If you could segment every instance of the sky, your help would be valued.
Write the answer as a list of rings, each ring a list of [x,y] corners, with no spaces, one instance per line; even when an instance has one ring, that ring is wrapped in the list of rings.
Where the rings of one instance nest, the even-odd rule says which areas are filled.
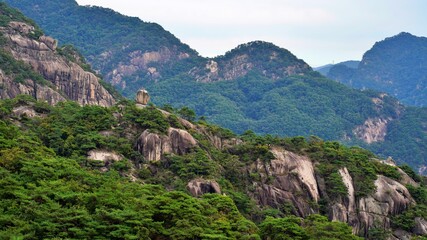
[[[177,1],[167,0],[76,0],[81,5],[92,5],[110,8],[125,15],[137,17],[144,21],[157,23],[204,56],[211,57],[222,55],[240,44],[258,40],[266,41],[287,49],[299,58],[304,60],[313,67],[349,60],[361,60],[364,52],[370,49],[374,43],[402,32],[408,32],[417,36],[427,36],[427,0],[251,0],[181,0]]]

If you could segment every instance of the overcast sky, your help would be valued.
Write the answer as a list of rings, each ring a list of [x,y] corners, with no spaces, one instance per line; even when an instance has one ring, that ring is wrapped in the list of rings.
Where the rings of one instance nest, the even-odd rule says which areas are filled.
[[[81,5],[93,5],[107,7],[126,15],[139,17],[143,21],[158,23],[188,45],[199,52],[203,56],[210,57],[221,55],[242,43],[257,40],[261,40],[271,42],[288,50],[314,67],[330,63],[348,60],[360,60],[366,50],[370,49],[375,42],[397,34],[403,31],[419,36],[427,36],[427,0],[217,0],[211,1],[199,0],[76,0]]]

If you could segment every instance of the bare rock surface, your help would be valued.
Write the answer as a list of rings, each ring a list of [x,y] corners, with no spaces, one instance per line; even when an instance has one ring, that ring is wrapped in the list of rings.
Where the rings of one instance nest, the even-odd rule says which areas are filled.
[[[187,184],[187,188],[189,192],[190,192],[192,196],[197,197],[207,193],[216,193],[220,194],[221,190],[219,185],[216,181],[212,180],[196,179],[194,179]]]
[[[172,153],[180,155],[187,153],[193,148],[197,145],[197,141],[185,130],[173,128],[169,128],[167,135],[163,135],[155,133],[150,132],[149,130],[145,130],[138,139],[136,144],[136,148],[139,152],[143,154],[144,158],[149,161],[157,161],[161,160],[164,154],[168,153]]]
[[[141,89],[137,92],[136,99],[136,103],[138,104],[147,105],[150,99],[150,97],[147,90],[143,89]]]
[[[295,214],[304,217],[316,212],[308,202],[311,201],[317,202],[319,198],[319,193],[312,163],[307,157],[298,155],[294,153],[287,151],[282,148],[277,147],[270,150],[276,158],[268,163],[259,160],[253,165],[251,169],[253,173],[259,173],[261,178],[260,182],[254,182],[255,190],[255,199],[262,205],[268,205],[274,207],[280,207],[289,202],[295,206]]]
[[[383,142],[387,133],[387,126],[391,119],[375,118],[370,118],[366,120],[364,124],[355,128],[353,132],[358,139],[360,139],[369,144],[377,142]]]
[[[123,159],[124,159],[124,157],[114,152],[105,150],[96,149],[88,152],[88,159],[93,160],[106,162],[109,161],[119,161]]]
[[[11,53],[14,58],[30,65],[34,71],[39,73],[44,79],[48,80],[49,84],[43,85],[39,83],[34,83],[35,79],[27,79],[22,83],[16,83],[8,81],[6,85],[2,90],[1,97],[6,98],[14,97],[18,94],[31,94],[38,99],[46,100],[50,103],[54,104],[59,101],[67,99],[76,101],[82,105],[90,105],[111,106],[115,104],[115,100],[111,94],[100,84],[99,79],[95,74],[85,71],[78,64],[68,60],[56,52],[57,42],[53,39],[46,36],[41,36],[38,40],[30,38],[28,34],[34,30],[34,27],[25,23],[17,22],[11,22],[8,27],[1,28],[0,31],[7,40],[5,50]],[[3,75],[3,83],[5,78]]]

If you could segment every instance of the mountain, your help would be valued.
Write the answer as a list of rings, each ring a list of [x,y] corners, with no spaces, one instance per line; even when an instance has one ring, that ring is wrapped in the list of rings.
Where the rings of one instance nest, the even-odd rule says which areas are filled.
[[[60,102],[54,107],[26,96],[13,99],[0,101],[0,180],[1,238],[16,238],[35,239],[55,237],[83,239],[121,239],[126,238],[149,239],[268,239],[280,236],[286,239],[361,239],[352,233],[368,239],[406,239],[427,234],[427,196],[426,179],[419,176],[407,166],[398,167],[390,160],[381,160],[367,150],[355,147],[346,147],[336,142],[324,141],[316,137],[305,139],[301,137],[283,138],[268,136],[261,137],[249,132],[239,136],[230,131],[203,121],[191,122],[179,117],[174,111],[170,112],[126,100],[113,107],[81,106],[74,102]]]
[[[96,7],[78,6],[76,2],[71,0],[63,1],[54,0],[46,1],[17,1],[7,0],[12,4],[31,16],[49,33],[66,43],[73,43],[84,54],[95,69],[101,73],[127,97],[133,97],[142,86],[148,90],[154,103],[160,106],[169,104],[179,108],[186,106],[195,110],[197,114],[215,123],[228,128],[240,134],[250,129],[259,134],[269,134],[283,136],[307,136],[315,135],[327,140],[338,140],[350,145],[359,145],[374,151],[382,157],[392,156],[398,163],[406,162],[416,169],[424,169],[427,164],[426,110],[422,108],[409,108],[402,105],[390,95],[366,90],[362,91],[351,89],[322,76],[287,50],[266,42],[259,41],[242,44],[224,55],[214,58],[202,58],[193,50],[156,24],[144,22],[138,19],[123,16],[111,10]],[[356,62],[349,62],[350,66],[354,66]]]
[[[154,81],[173,76],[180,72],[189,71],[192,66],[201,59],[195,51],[157,24],[144,22],[137,18],[124,16],[109,9],[97,7],[89,7],[79,6],[75,0],[46,0],[8,0],[4,2],[19,9],[27,16],[33,19],[50,35],[58,39],[63,43],[74,45],[86,58],[91,64],[93,68],[103,75],[106,80],[115,86],[127,96],[134,94],[142,85],[138,82],[145,79]]]
[[[116,101],[114,97],[105,89],[97,76],[91,72],[82,69],[87,67],[84,62],[80,61],[81,56],[70,47],[57,48],[57,42],[53,38],[45,36],[41,30],[32,21],[25,17],[20,13],[0,2],[0,35],[1,39],[0,54],[0,81],[1,85],[0,94],[1,99],[12,98],[20,94],[26,94],[34,96],[37,99],[45,100],[52,104],[69,99],[74,100],[82,104],[86,104],[106,106],[112,106]]]
[[[245,77],[249,73],[254,71],[259,72],[265,77],[275,80],[293,75],[303,75],[311,72],[312,71],[311,67],[302,60],[299,59],[286,49],[280,48],[271,43],[260,41],[256,41],[243,44],[238,46],[224,55],[212,59],[208,59],[199,66],[194,67],[188,74],[198,82],[205,82],[226,81],[235,80],[241,77]]]
[[[327,76],[353,87],[360,88],[368,88],[386,92],[395,97],[405,104],[415,106],[427,106],[427,38],[414,36],[408,33],[403,32],[395,36],[387,38],[382,41],[375,43],[373,47],[365,53],[362,60],[357,69],[350,69],[343,66],[335,66],[331,68]]]
[[[357,69],[358,65],[359,65],[360,61],[352,60],[348,61],[346,61],[335,64],[329,64],[315,68],[314,69],[314,70],[319,72],[320,73],[324,76],[328,76],[328,72],[329,73],[331,68],[339,65],[343,65],[351,69]]]
[[[399,164],[405,162],[418,169],[426,165],[427,144],[426,125],[427,110],[423,108],[411,108],[401,105],[396,99],[385,94],[367,90],[363,91],[349,88],[341,84],[323,77],[309,67],[286,50],[267,43],[256,42],[256,44],[250,43],[240,46],[230,52],[239,50],[239,54],[221,56],[208,61],[206,65],[195,68],[190,73],[157,82],[148,81],[143,84],[149,91],[154,102],[158,105],[170,104],[176,107],[187,106],[195,110],[197,114],[240,134],[249,129],[261,134],[269,134],[283,136],[306,136],[315,135],[328,140],[339,140],[347,144],[363,146],[386,158],[391,155]],[[278,53],[282,56],[289,55],[285,59],[295,60],[281,65],[282,69],[299,69],[294,75],[285,75],[288,73],[282,70],[282,75],[276,79],[270,76],[278,76],[277,72],[270,72],[269,64],[274,65],[267,60]],[[231,76],[240,75],[233,80],[224,79],[218,80],[222,76]],[[248,55],[257,56],[241,62],[235,59],[246,59]],[[257,51],[252,48],[245,48],[245,46],[255,46],[261,50]],[[259,59],[263,66],[256,68]],[[198,75],[193,72],[204,72],[205,75]],[[261,49],[270,49],[268,53]]]

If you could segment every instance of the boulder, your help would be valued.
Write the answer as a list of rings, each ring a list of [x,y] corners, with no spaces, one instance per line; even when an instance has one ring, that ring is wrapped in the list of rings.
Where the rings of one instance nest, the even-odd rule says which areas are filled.
[[[427,235],[427,222],[424,218],[418,217],[416,218],[415,219],[415,226],[413,230],[413,231],[415,234],[424,236]]]
[[[197,145],[197,141],[185,130],[173,128],[169,128],[167,135],[163,135],[155,133],[150,132],[149,130],[145,130],[140,136],[137,141],[135,148],[142,154],[146,160],[151,161],[157,161],[161,160],[164,154],[171,153],[181,155],[189,153],[191,149]]]
[[[319,192],[314,171],[314,166],[308,157],[296,154],[279,147],[275,147],[270,152],[276,157],[268,163],[260,160],[256,161],[251,167],[250,172],[255,175],[259,174],[260,179],[253,182],[255,188],[254,197],[260,205],[268,205],[275,208],[279,208],[286,204],[291,204],[295,207],[293,213],[301,217],[305,217],[318,211],[311,206],[310,202],[317,202],[319,198]]]
[[[136,103],[138,104],[147,105],[150,99],[150,97],[147,90],[143,89],[141,89],[137,92],[136,99]]]
[[[123,159],[124,157],[116,153],[111,151],[95,149],[88,152],[88,159],[91,160],[107,162],[112,161],[119,161]]]
[[[221,190],[219,185],[216,181],[210,180],[198,179],[194,179],[187,184],[187,189],[191,194],[192,196],[197,197],[207,193],[216,193],[220,194]]]

